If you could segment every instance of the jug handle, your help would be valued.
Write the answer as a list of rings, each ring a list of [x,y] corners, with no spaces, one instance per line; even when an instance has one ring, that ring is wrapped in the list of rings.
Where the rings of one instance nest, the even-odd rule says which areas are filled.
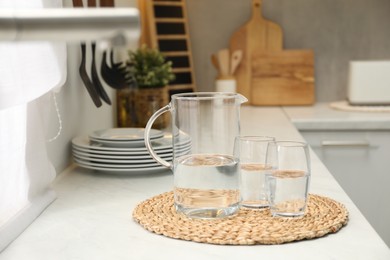
[[[156,119],[161,115],[166,112],[170,111],[171,107],[170,104],[168,104],[157,111],[152,115],[147,124],[145,128],[144,137],[146,147],[150,154],[157,162],[166,167],[172,169],[173,165],[170,163],[164,160],[156,154],[152,146],[150,136],[150,132],[153,124]]]

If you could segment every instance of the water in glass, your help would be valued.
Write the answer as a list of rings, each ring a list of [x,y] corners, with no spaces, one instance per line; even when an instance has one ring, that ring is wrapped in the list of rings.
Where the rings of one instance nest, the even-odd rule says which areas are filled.
[[[269,186],[269,196],[271,211],[274,216],[285,216],[296,217],[303,216],[305,211],[308,191],[309,180],[310,176],[307,172],[298,170],[277,170],[272,172],[266,176]]]

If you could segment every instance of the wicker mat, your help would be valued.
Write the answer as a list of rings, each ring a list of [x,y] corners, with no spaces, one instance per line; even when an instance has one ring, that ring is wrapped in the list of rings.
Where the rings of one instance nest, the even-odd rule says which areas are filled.
[[[236,215],[226,218],[212,220],[196,219],[192,219],[188,218],[182,214],[176,213],[173,197],[173,192],[167,192],[151,198],[139,204],[133,212],[133,219],[146,229],[152,232],[172,238],[204,243],[230,245],[278,244],[313,238],[321,237],[329,233],[335,233],[348,223],[348,212],[342,204],[326,197],[310,194],[306,214],[300,218],[288,218],[272,217],[268,209],[262,210],[241,209]]]

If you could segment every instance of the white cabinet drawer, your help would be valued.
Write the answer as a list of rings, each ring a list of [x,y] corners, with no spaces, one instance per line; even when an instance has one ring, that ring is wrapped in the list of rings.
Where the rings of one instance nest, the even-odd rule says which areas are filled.
[[[390,246],[390,227],[387,220],[390,219],[390,189],[388,188],[390,184],[390,131],[300,131],[303,136],[354,202],[389,246]]]

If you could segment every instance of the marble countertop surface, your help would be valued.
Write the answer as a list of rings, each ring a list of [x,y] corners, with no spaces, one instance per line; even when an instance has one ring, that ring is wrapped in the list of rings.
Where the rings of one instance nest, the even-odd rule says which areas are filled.
[[[297,106],[283,107],[283,109],[295,126],[300,130],[390,130],[390,112],[353,112],[338,110],[330,107],[329,103],[317,103],[312,106]]]
[[[332,198],[344,204],[349,211],[350,219],[347,225],[338,232],[321,238],[278,245],[234,246],[224,246],[198,243],[172,239],[146,231],[131,218],[132,212],[138,203],[155,195],[171,190],[173,186],[173,177],[170,171],[151,174],[125,175],[110,175],[83,169],[73,165],[58,176],[53,187],[59,197],[7,248],[0,255],[0,260],[88,260],[156,259],[161,260],[184,259],[188,260],[211,259],[359,259],[390,259],[390,250],[370,225],[351,200],[316,156],[312,152],[312,176],[310,192]],[[241,121],[243,135],[270,135],[278,138],[301,140],[302,138],[281,108],[243,107]]]

